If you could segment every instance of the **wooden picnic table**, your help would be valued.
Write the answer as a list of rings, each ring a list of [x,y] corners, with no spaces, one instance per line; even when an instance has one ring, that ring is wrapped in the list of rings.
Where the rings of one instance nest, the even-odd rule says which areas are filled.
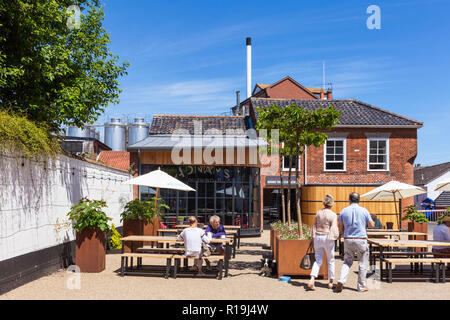
[[[372,239],[371,238],[372,235],[373,239],[378,239],[377,236],[383,236],[390,237],[392,240],[392,236],[402,236],[400,235],[414,236],[414,241],[416,238],[416,236],[424,236],[426,240],[428,236],[428,235],[424,233],[416,232],[394,231],[386,231],[388,230],[380,231],[368,231],[371,230],[375,230],[373,229],[367,229],[367,233],[368,239]],[[339,254],[342,258],[344,253],[343,246],[343,236],[340,236],[338,240],[338,248]]]
[[[370,239],[369,237],[368,242],[370,246],[370,254],[372,254],[373,246],[377,246],[380,250],[379,254],[380,264],[380,280],[383,280],[383,264],[385,257],[384,253],[385,249],[392,248],[406,247],[409,248],[424,248],[426,249],[433,246],[442,246],[440,247],[446,246],[450,247],[450,241],[444,241],[422,240],[403,240],[381,239]],[[407,232],[402,232],[403,234]]]
[[[369,228],[367,229],[366,230],[366,231],[371,232],[401,232],[401,230],[399,229],[387,229],[373,228]]]
[[[238,230],[234,230],[226,229],[225,232],[227,236],[233,236],[233,243],[232,247],[233,257],[234,259],[236,255],[236,247],[239,237],[239,232]],[[158,231],[158,235],[167,234],[167,233],[171,234],[175,233],[177,234],[182,233],[180,232],[186,228],[176,228],[174,229],[159,229]]]
[[[236,230],[237,230],[237,248],[240,248],[240,241],[241,237],[240,234],[241,226],[231,225],[221,225],[225,228],[223,229]],[[189,225],[175,225],[175,228],[181,228],[179,229],[190,227]],[[206,223],[203,227],[203,229],[206,229],[207,225]]]
[[[367,231],[368,238],[371,238],[371,236],[377,236],[381,235],[384,236],[388,236],[392,238],[392,236],[399,236],[403,235],[414,236],[425,236],[425,238],[426,240],[428,235],[426,233],[414,232],[393,231]]]
[[[162,236],[142,236],[135,235],[119,238],[122,242],[122,254],[124,253],[125,241],[131,241],[131,252],[134,253],[134,249],[133,242],[153,242],[165,244],[167,245],[167,247],[171,244],[184,244],[184,240],[178,240],[178,237]],[[211,239],[209,243],[216,244],[220,244],[225,245],[225,256],[224,260],[225,272],[225,277],[229,276],[228,275],[229,263],[231,256],[231,248],[230,244],[231,240],[230,238],[221,238],[217,239]],[[131,265],[133,265],[133,258],[131,258]]]

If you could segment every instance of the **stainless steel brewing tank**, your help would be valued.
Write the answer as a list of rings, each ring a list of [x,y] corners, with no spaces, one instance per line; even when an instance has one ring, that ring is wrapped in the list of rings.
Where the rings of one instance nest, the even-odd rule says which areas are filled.
[[[126,139],[126,125],[121,122],[120,118],[111,118],[110,123],[105,123],[105,144],[110,147],[114,151],[126,151],[125,137]]]
[[[128,146],[130,146],[148,137],[149,133],[149,124],[145,122],[145,118],[134,118],[134,123],[129,125],[129,133]]]

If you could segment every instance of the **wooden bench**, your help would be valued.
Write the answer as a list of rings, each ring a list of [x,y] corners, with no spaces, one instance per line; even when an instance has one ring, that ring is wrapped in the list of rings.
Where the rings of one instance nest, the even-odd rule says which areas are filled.
[[[224,264],[224,256],[222,255],[212,255],[205,257],[201,257],[202,259],[206,259],[210,261],[218,261],[218,279],[220,280],[222,279]],[[180,267],[181,259],[185,260],[184,261],[184,266],[187,267],[187,260],[191,260],[200,259],[196,257],[189,257],[182,255],[172,255],[173,259],[175,259],[174,264],[174,278],[176,279],[178,272],[178,268]]]
[[[178,248],[172,247],[166,248],[154,247],[148,246],[144,246],[136,249],[137,252],[152,252],[167,253],[171,253],[175,254],[180,253],[184,253],[185,249],[183,248]]]
[[[417,263],[421,264],[426,263],[430,263],[432,268],[432,273],[435,272],[435,282],[438,283],[439,281],[439,271],[440,267],[445,266],[443,260],[450,260],[450,259],[432,258],[385,258],[384,260],[386,264],[388,272],[388,282],[392,284],[392,265],[399,264],[408,264]],[[445,274],[444,276],[444,282],[445,280]]]
[[[389,257],[395,257],[410,258],[417,257],[425,258],[428,256],[432,256],[434,259],[436,254],[435,252],[429,252],[407,251],[384,251],[382,256]],[[370,261],[370,265],[375,265],[376,263],[376,259],[380,257],[380,252],[378,251],[373,251],[371,252]],[[438,253],[438,254],[443,256],[444,257],[450,257],[450,253]],[[413,268],[413,263],[411,263],[411,272]],[[442,257],[437,257],[440,258]]]
[[[131,270],[133,270],[133,258],[137,258],[138,260],[138,268],[140,264],[139,261],[142,261],[142,258],[151,258],[166,259],[166,267],[165,278],[168,279],[170,273],[171,261],[174,255],[175,254],[151,253],[125,253],[121,254],[121,276],[123,276],[127,273],[128,265],[128,258],[131,258]],[[132,274],[140,275],[142,274],[149,275],[149,273],[132,272],[134,273]]]

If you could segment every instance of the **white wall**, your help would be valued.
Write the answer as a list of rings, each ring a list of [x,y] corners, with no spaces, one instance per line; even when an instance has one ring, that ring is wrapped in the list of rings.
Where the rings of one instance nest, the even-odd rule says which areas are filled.
[[[114,219],[111,222],[120,227],[120,214],[125,204],[133,198],[132,186],[121,183],[132,177],[128,173],[118,170],[61,155],[54,159],[45,159],[44,163],[25,159],[17,155],[5,154],[0,154],[0,261],[70,241],[75,240],[75,231],[70,225],[63,226],[69,222],[67,215],[71,207],[84,197],[94,200],[104,199],[108,207],[104,209],[106,214]]]
[[[427,184],[425,185],[427,188],[427,196],[433,200],[434,200],[443,192],[441,191],[434,191],[436,187],[437,184],[441,182],[450,180],[450,169],[449,171],[442,175],[431,181]]]

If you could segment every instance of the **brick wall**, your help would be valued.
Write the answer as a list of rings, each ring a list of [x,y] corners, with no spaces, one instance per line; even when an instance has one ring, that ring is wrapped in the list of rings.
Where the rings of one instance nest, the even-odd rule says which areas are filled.
[[[307,152],[307,184],[344,184],[348,185],[363,184],[383,184],[395,180],[409,184],[414,184],[414,176],[413,167],[415,158],[417,154],[417,129],[367,129],[351,128],[345,129],[335,129],[334,132],[347,133],[346,146],[346,172],[328,172],[324,170],[324,146],[316,147],[308,147]],[[370,132],[390,133],[389,142],[389,171],[376,172],[367,170],[367,138],[365,134]],[[267,163],[268,160],[278,163],[279,158],[274,156],[262,159],[263,165],[261,169],[262,183],[263,188],[267,187],[265,177],[269,175],[274,176],[279,176],[279,169],[275,172],[270,169],[270,163]],[[299,184],[304,185],[304,157],[301,158],[300,167]],[[405,206],[414,204],[414,198],[413,197],[402,200],[402,211]],[[295,175],[294,168],[291,175]],[[282,174],[288,175],[287,171]]]
[[[284,81],[271,88],[270,87],[266,89],[267,95],[268,98],[272,98],[295,99],[317,99],[316,97],[311,95],[288,79]]]

